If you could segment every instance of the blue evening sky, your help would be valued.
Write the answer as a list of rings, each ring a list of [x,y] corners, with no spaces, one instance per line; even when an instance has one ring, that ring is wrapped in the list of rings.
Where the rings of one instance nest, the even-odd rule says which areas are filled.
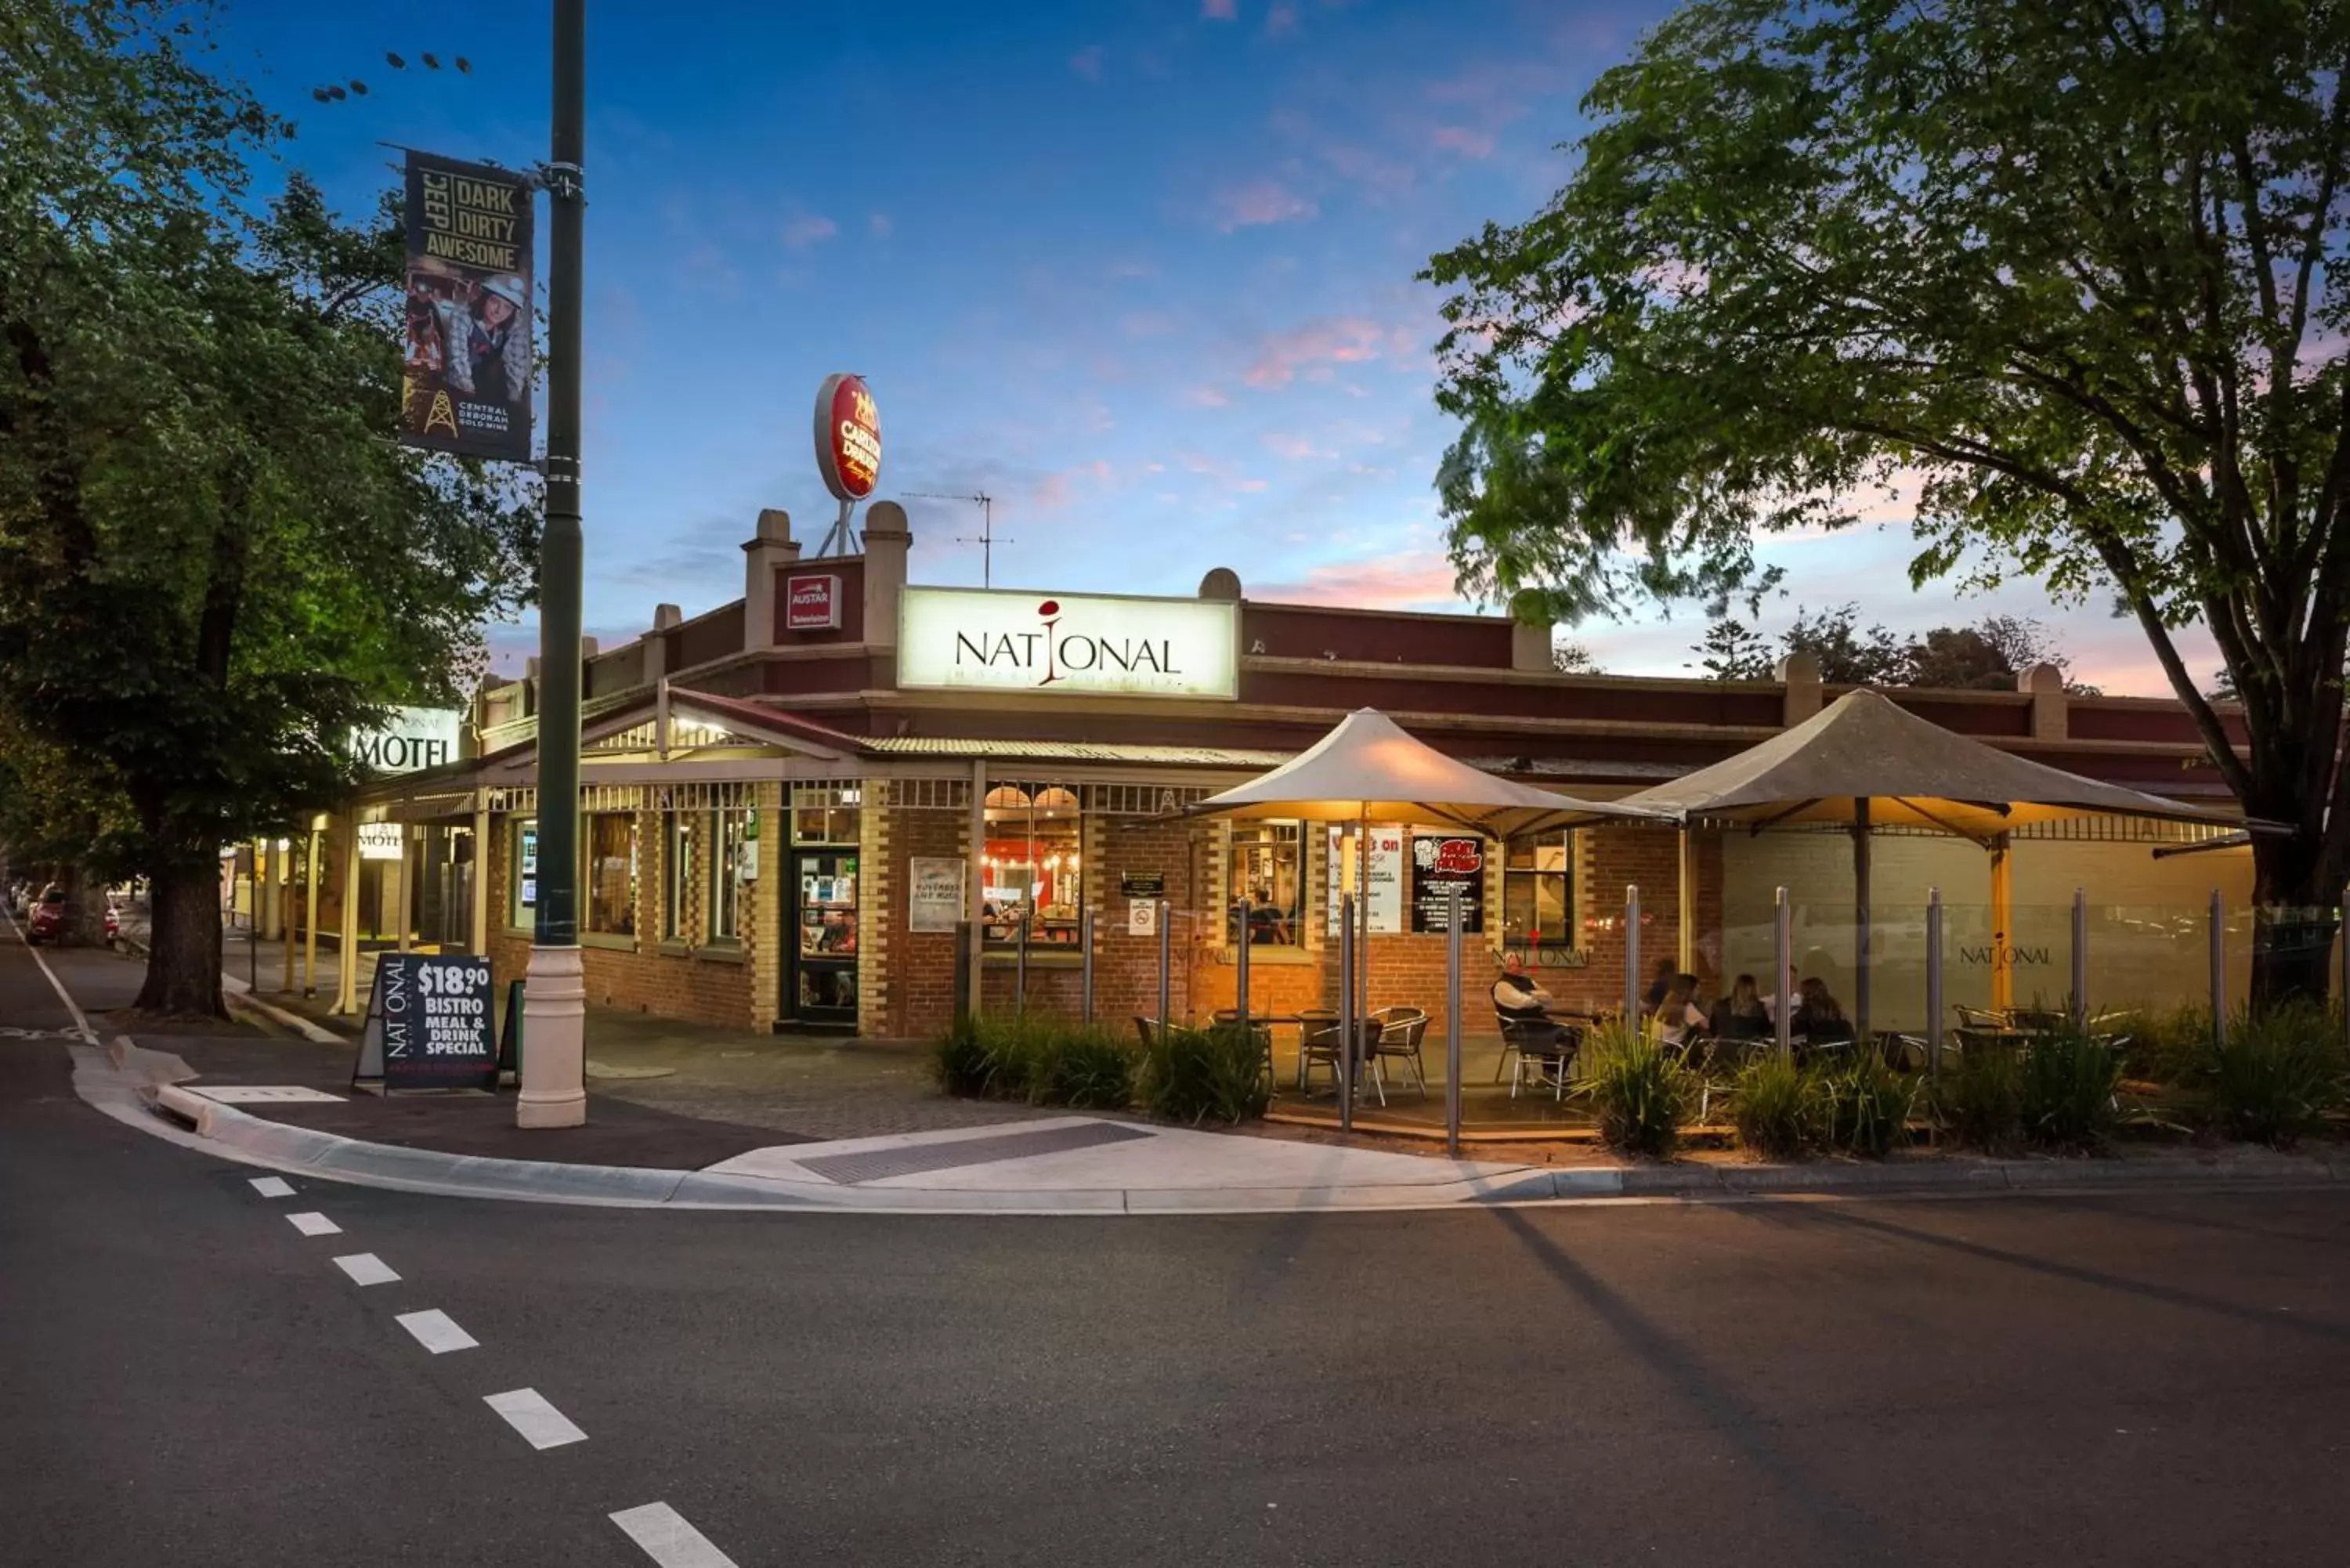
[[[741,594],[741,550],[761,506],[785,506],[812,549],[833,512],[809,452],[813,394],[828,371],[859,371],[877,393],[887,446],[880,493],[985,492],[995,498],[996,583],[1073,591],[1190,593],[1211,566],[1234,567],[1252,596],[1415,608],[1458,608],[1430,481],[1450,430],[1430,401],[1437,297],[1413,272],[1484,222],[1527,216],[1564,181],[1582,92],[1666,7],[1568,0],[1022,0],[1017,4],[590,0],[586,624],[609,645],[644,629],[660,600],[694,614]],[[385,141],[524,166],[546,153],[548,4],[227,0],[221,29],[228,59],[302,126],[292,154],[350,213],[394,182]],[[2133,626],[2094,607],[2064,613],[2031,587],[1962,601],[1907,587],[1908,541],[1898,505],[1878,528],[1770,546],[1795,586],[1763,625],[1845,599],[1902,628],[2010,611],[2056,624],[2082,677],[2122,691],[2165,690]],[[1702,620],[1691,608],[1573,632],[1615,671],[1683,674]],[[977,506],[910,500],[916,581],[978,583]],[[527,627],[493,634],[500,666],[514,670],[536,637]],[[357,77],[369,93],[318,106],[312,87]]]

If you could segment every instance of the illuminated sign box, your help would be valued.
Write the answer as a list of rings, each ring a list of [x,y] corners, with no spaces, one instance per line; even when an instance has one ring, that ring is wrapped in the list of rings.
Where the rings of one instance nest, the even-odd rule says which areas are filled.
[[[381,775],[400,774],[458,761],[460,713],[457,710],[399,708],[386,729],[355,738],[354,748],[358,761],[372,773]]]
[[[1118,695],[1237,700],[1238,605],[1227,601],[909,587],[901,591],[898,685],[904,688],[982,689],[1073,695]]]

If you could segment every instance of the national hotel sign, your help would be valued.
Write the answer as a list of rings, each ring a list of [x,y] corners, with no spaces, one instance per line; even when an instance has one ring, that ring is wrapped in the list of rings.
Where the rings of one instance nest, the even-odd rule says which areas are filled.
[[[1060,694],[1106,694],[1233,700],[1237,698],[1238,606],[1228,601],[1076,595],[909,587],[902,594],[898,683],[902,687],[985,689]]]

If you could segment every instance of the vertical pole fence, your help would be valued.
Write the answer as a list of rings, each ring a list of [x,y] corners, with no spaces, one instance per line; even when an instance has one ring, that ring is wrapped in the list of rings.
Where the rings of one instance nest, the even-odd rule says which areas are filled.
[[[1774,1036],[1777,1052],[1783,1060],[1792,1057],[1792,1016],[1795,1002],[1790,977],[1792,967],[1792,919],[1787,888],[1781,886],[1775,888],[1773,920],[1774,1005],[1773,1010]]]
[[[1340,945],[1341,1004],[1337,1070],[1340,1128],[1343,1134],[1352,1130],[1354,1062],[1357,1036],[1355,971],[1359,959],[1355,925],[1355,897],[1351,892],[1342,898],[1342,925]]]
[[[1927,1036],[1929,1077],[1938,1083],[1944,1042],[1944,990],[1943,949],[1944,913],[1939,887],[1929,887],[1926,917],[1927,965],[1926,981]]]
[[[1024,903],[1018,918],[1015,981],[1015,1013],[1024,1014],[1027,992],[1029,932],[1032,906]]]
[[[2214,1048],[2224,1046],[2226,1038],[2224,906],[2221,892],[2215,888],[2210,893],[2209,906],[2209,989]]]
[[[1455,886],[1448,901],[1448,962],[1446,990],[1447,1005],[1446,1103],[1448,1152],[1455,1160],[1461,1157],[1462,1055],[1462,952],[1463,916],[1461,889]]]
[[[1159,942],[1159,972],[1157,1031],[1162,1033],[1170,1026],[1171,946],[1171,903],[1163,898],[1156,901],[1156,921]]]
[[[1095,916],[1090,904],[1081,907],[1079,914],[1079,939],[1081,953],[1081,1022],[1090,1025],[1094,1020],[1095,1005],[1095,959],[1094,945]]]
[[[2071,1010],[2074,1028],[2085,1030],[2089,1015],[2087,997],[2087,916],[2085,889],[2076,888],[2072,907]]]
[[[1627,1030],[1637,1029],[1640,1008],[1640,898],[1638,885],[1627,885],[1625,902],[1624,1020]]]
[[[1237,921],[1235,939],[1236,963],[1236,1010],[1239,1022],[1244,1033],[1249,1024],[1251,1009],[1251,955],[1253,900],[1244,894],[1234,906]]]

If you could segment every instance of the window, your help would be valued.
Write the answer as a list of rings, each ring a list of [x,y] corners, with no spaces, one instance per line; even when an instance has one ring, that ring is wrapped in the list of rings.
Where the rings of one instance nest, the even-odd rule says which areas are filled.
[[[861,785],[848,784],[795,785],[793,789],[792,831],[794,843],[854,845],[859,841],[858,809],[861,804]]]
[[[741,936],[741,909],[744,888],[742,873],[750,815],[747,811],[720,811],[711,815],[711,849],[707,871],[709,903],[708,931],[712,941],[736,941]]]
[[[1081,900],[1082,815],[1077,794],[1067,785],[1005,783],[990,789],[984,800],[985,840],[983,856],[983,921],[986,945],[1016,945],[1024,916],[1030,944],[1076,944]]]
[[[629,813],[592,813],[585,817],[584,855],[587,918],[584,930],[608,935],[633,936],[635,932],[635,901],[637,880],[636,818]]]
[[[1575,916],[1571,837],[1555,833],[1511,838],[1506,848],[1503,878],[1503,938],[1505,945],[1574,948],[1579,945]]]
[[[537,826],[535,818],[517,819],[512,826],[511,887],[511,926],[518,929],[534,928],[537,898]]]
[[[664,814],[665,834],[663,866],[663,907],[661,930],[663,940],[686,941],[690,933],[684,918],[689,897],[694,888],[691,862],[696,819],[692,814],[674,811]]]
[[[1250,900],[1249,940],[1251,946],[1296,947],[1303,945],[1305,888],[1302,855],[1303,826],[1296,822],[1240,822],[1232,825],[1228,896],[1236,904],[1243,897]],[[1240,912],[1235,908],[1227,918],[1227,940],[1233,939]]]

